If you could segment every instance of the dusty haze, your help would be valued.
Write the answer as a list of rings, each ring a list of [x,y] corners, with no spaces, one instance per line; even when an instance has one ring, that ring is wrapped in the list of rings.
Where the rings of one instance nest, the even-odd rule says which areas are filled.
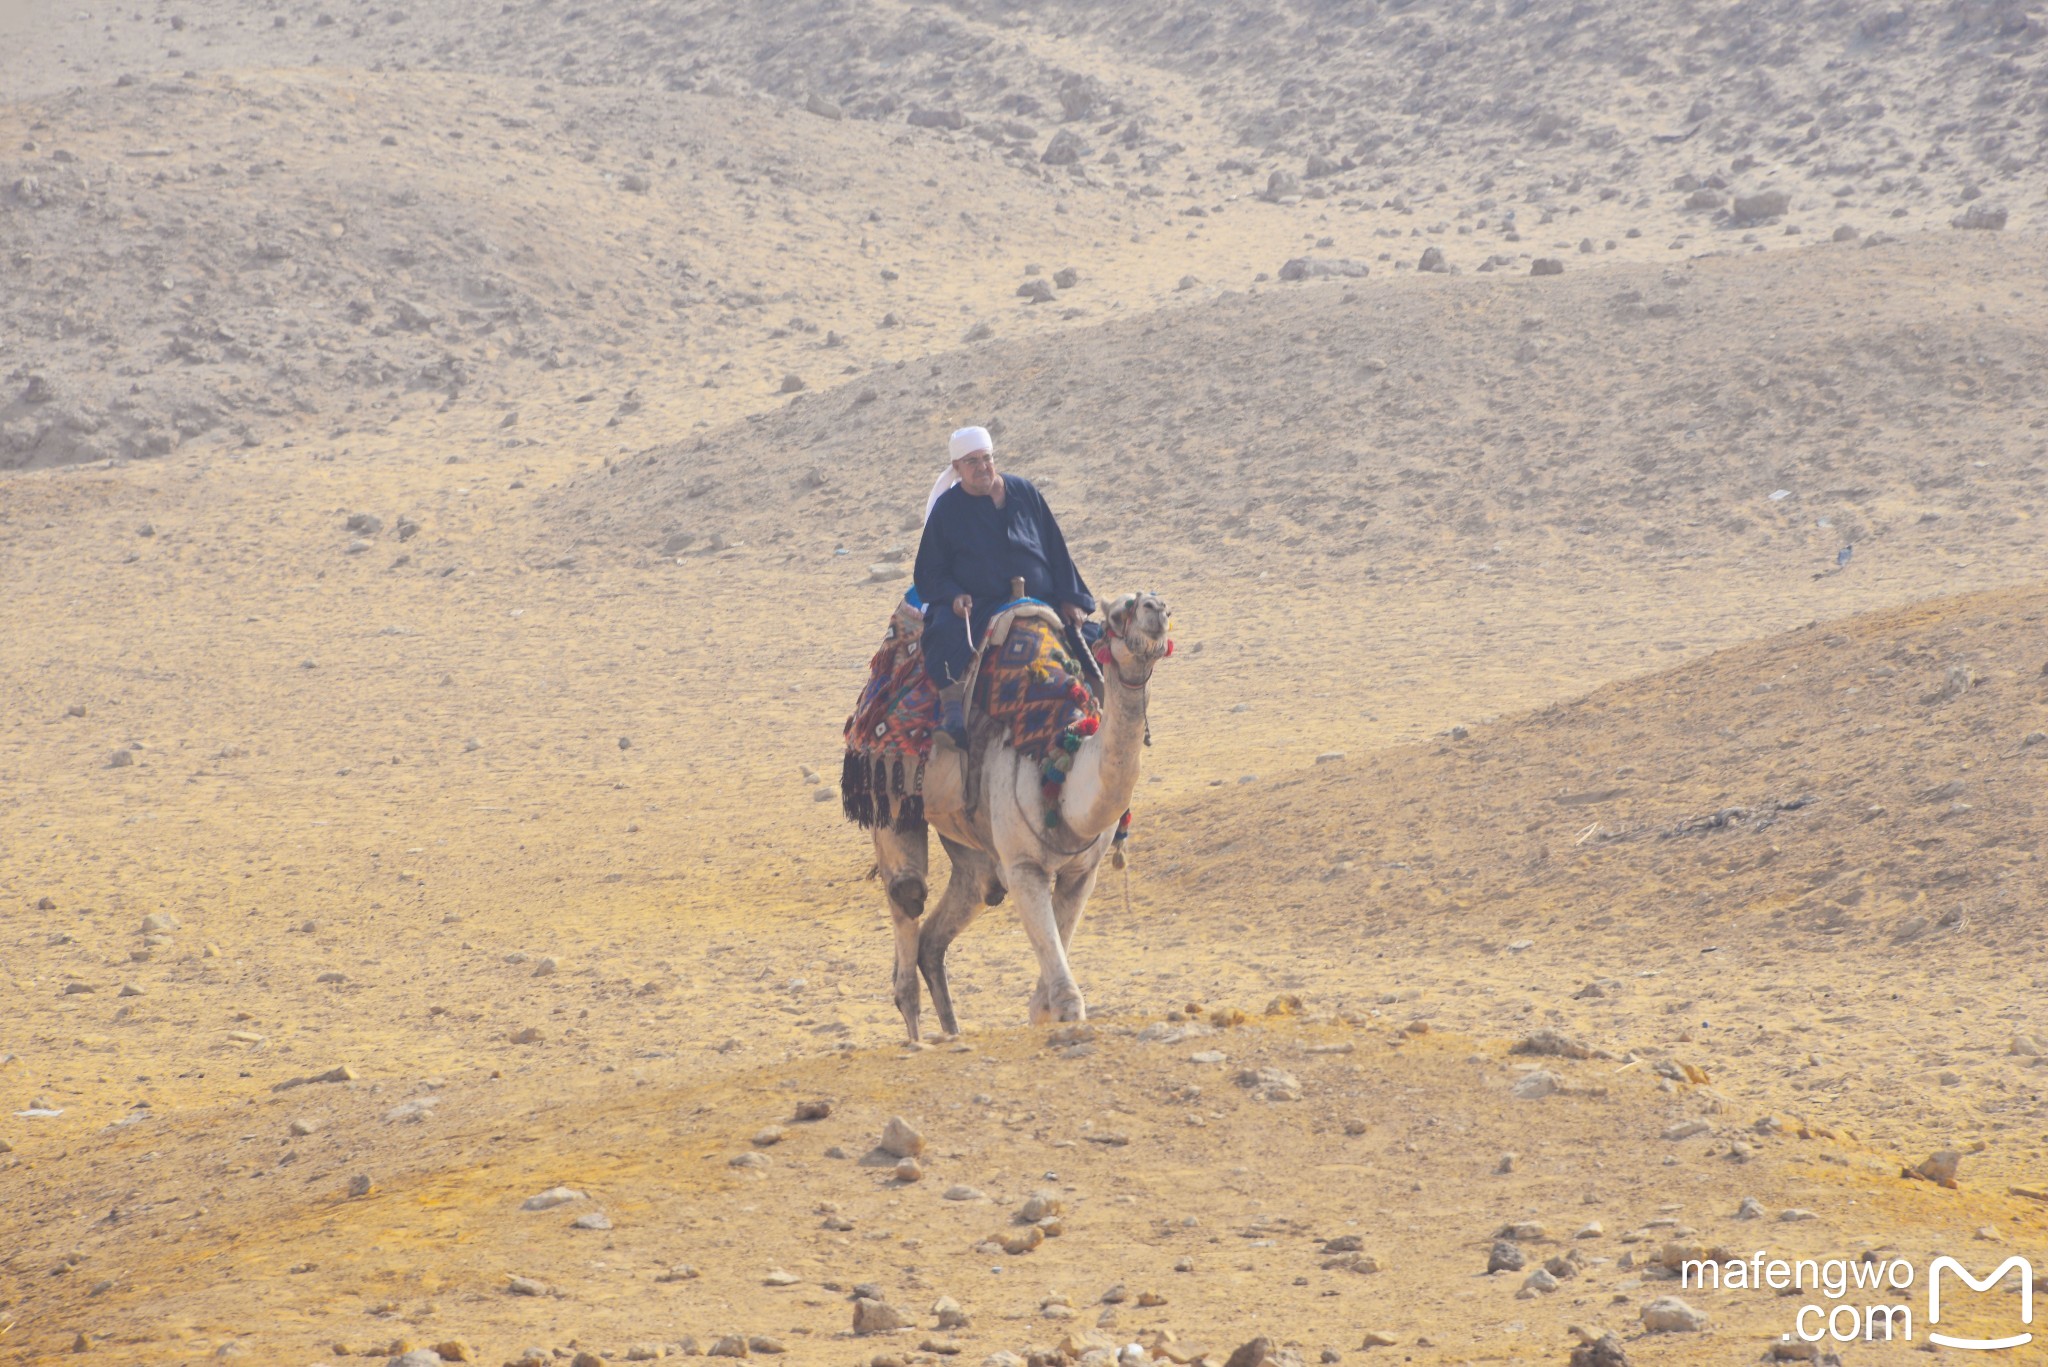
[[[81,3],[0,5],[0,980],[0,1360],[618,1362],[724,1350],[809,1364],[1099,1363],[1129,1343],[1160,1360],[1370,1363],[1573,1362],[1747,1362],[1787,1353],[1797,1299],[1678,1287],[1674,1265],[1704,1255],[2048,1261],[2048,969],[2041,934],[2048,669],[2044,564],[2048,14],[2040,4],[1051,3]],[[990,424],[1005,467],[1041,483],[1097,592],[1158,591],[1175,609],[1176,654],[1158,671],[1129,881],[1106,876],[1074,948],[1088,1029],[1027,1027],[1033,956],[1005,906],[955,947],[961,1038],[906,1049],[868,841],[838,815],[839,732],[897,595],[949,429]],[[863,1162],[895,1115],[922,1132],[921,1181]],[[1948,1310],[1951,1332],[2009,1333],[2009,1295]],[[1840,1346],[1844,1363],[1923,1362],[1916,1344]],[[1644,1308],[1676,1293],[1700,1324],[1652,1333]],[[1013,1255],[1031,1198],[1059,1233]],[[1961,1156],[1951,1185],[1904,1174],[1941,1150]]]

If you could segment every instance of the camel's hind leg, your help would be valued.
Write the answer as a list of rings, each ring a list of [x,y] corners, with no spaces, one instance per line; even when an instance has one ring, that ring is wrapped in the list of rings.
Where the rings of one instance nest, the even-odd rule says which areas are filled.
[[[884,885],[894,935],[895,955],[893,978],[894,999],[912,1041],[918,1040],[921,1003],[917,944],[927,895],[928,839],[924,827],[907,832],[878,828],[873,831],[878,873]]]
[[[944,958],[952,941],[969,926],[994,896],[990,889],[1000,887],[993,859],[981,852],[940,837],[952,864],[951,876],[936,908],[924,923],[919,934],[918,961],[944,1033],[958,1035],[958,1024],[950,999]]]

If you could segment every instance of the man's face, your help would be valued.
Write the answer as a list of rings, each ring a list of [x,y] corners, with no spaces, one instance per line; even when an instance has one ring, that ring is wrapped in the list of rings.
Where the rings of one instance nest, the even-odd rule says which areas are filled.
[[[970,495],[977,497],[987,497],[991,495],[999,479],[991,453],[985,451],[970,454],[954,460],[952,466],[962,485]]]

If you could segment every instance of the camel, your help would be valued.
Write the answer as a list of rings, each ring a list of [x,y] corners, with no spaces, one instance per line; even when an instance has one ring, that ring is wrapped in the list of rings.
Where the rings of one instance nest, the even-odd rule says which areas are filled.
[[[928,833],[923,827],[901,832],[880,824],[871,832],[895,940],[894,997],[911,1041],[920,1039],[920,975],[928,986],[941,1028],[950,1037],[959,1029],[947,985],[945,957],[950,944],[985,909],[1014,894],[1019,917],[1039,963],[1039,976],[1029,1004],[1032,1024],[1084,1021],[1086,1006],[1069,964],[1069,948],[1097,875],[1138,783],[1151,673],[1169,651],[1167,606],[1156,595],[1137,592],[1114,603],[1105,616],[1109,655],[1100,728],[1082,741],[1059,799],[1059,824],[1049,827],[1039,764],[1010,750],[999,734],[973,740],[980,763],[979,798],[967,812],[962,753],[943,746],[934,752],[924,774],[924,812],[951,860],[951,876],[935,908],[926,917]]]

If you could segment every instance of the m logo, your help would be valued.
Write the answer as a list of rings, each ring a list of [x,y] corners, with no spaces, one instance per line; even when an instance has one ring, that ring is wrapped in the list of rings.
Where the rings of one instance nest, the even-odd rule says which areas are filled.
[[[2020,1319],[2023,1324],[2032,1324],[2033,1269],[2026,1259],[2016,1255],[2009,1258],[1984,1279],[1977,1279],[1954,1258],[1946,1256],[1935,1258],[1928,1273],[1928,1320],[1931,1325],[1940,1321],[1941,1274],[1945,1269],[1955,1272],[1973,1291],[1988,1292],[2010,1272],[2016,1271],[2019,1275],[2021,1300]],[[1942,1346],[1970,1350],[1993,1350],[2024,1346],[2032,1341],[2031,1332],[2024,1332],[1998,1339],[1965,1339],[1930,1331],[1928,1337],[1931,1342]]]

